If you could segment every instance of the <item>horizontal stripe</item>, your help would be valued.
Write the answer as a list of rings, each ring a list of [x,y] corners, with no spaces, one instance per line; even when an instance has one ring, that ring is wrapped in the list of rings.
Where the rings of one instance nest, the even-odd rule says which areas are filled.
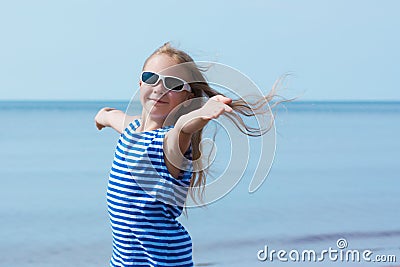
[[[136,253],[142,250],[154,252],[155,255],[162,256],[162,253],[165,253],[165,250],[168,250],[169,255],[174,254],[177,256],[181,256],[187,252],[192,249],[191,240],[187,240],[185,244],[180,241],[179,245],[174,246],[174,243],[165,243],[164,245],[160,245],[159,242],[153,241],[155,242],[151,242],[139,243],[135,244],[131,242],[126,242],[126,238],[119,238],[118,236],[114,236],[115,245],[120,248],[120,251],[124,252],[126,256],[129,253]],[[183,253],[180,255],[177,253]]]
[[[136,159],[135,164],[128,163],[120,160],[117,155],[112,165],[112,171],[117,172],[126,178],[136,177],[145,176],[143,177],[155,178],[155,176],[161,176],[176,185],[183,187],[187,187],[188,183],[186,179],[182,179],[182,174],[180,179],[173,178],[169,172],[164,162],[154,162],[141,160],[139,163]],[[184,172],[184,176],[187,177],[192,175],[192,168],[191,166]]]

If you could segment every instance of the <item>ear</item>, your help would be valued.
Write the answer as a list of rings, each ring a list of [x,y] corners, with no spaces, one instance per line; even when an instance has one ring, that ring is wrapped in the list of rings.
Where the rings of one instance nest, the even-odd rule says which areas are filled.
[[[139,82],[139,87],[141,87],[142,83],[141,79]]]

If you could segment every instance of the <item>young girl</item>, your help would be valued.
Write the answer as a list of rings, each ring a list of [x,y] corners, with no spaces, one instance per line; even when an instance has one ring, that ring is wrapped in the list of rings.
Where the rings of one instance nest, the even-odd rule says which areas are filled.
[[[107,201],[113,236],[113,250],[110,266],[193,266],[192,255],[192,244],[190,236],[183,226],[175,219],[181,215],[188,191],[194,200],[196,189],[200,200],[205,183],[205,174],[201,167],[186,163],[199,158],[203,127],[211,120],[224,114],[235,123],[242,132],[249,135],[259,135],[269,131],[252,128],[244,124],[239,115],[252,116],[274,97],[274,89],[266,96],[251,104],[242,99],[232,100],[211,88],[195,64],[184,65],[183,70],[177,71],[172,67],[186,63],[194,63],[193,59],[186,53],[166,43],[158,49],[145,61],[140,79],[140,99],[142,106],[142,114],[135,116],[128,116],[121,111],[111,108],[103,108],[96,114],[95,121],[97,128],[111,127],[121,134],[117,145],[109,178],[107,193]],[[204,105],[194,108],[190,111],[176,117],[171,125],[166,125],[167,117],[177,109],[183,110],[190,105],[190,101],[200,97],[208,97]],[[196,161],[196,165],[201,165],[201,161]],[[190,84],[185,81],[197,81]]]

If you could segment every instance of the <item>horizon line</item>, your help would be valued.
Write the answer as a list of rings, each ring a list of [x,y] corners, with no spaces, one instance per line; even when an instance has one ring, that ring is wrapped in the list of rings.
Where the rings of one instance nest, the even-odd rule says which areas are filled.
[[[0,102],[129,102],[132,100],[128,99],[0,99]],[[314,102],[370,102],[368,103],[375,102],[400,102],[400,99],[305,99],[301,100],[295,100],[292,102],[285,102],[288,103],[296,103],[301,102],[305,103]]]

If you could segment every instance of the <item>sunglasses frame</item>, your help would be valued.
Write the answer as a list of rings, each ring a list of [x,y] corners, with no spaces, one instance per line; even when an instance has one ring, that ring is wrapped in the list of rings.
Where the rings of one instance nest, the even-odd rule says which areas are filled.
[[[192,92],[190,85],[184,80],[178,77],[165,75],[162,75],[158,73],[150,71],[142,71],[140,75],[140,81],[147,85],[154,86],[158,84],[161,79],[165,88],[170,91],[177,92],[181,92],[185,90],[185,91]],[[183,84],[183,85],[182,89],[178,90],[174,90],[167,87],[165,82],[165,78],[173,78],[178,80],[182,82]],[[151,73],[157,75],[158,75],[158,77],[157,81],[153,84],[146,83],[142,78],[144,73]]]

